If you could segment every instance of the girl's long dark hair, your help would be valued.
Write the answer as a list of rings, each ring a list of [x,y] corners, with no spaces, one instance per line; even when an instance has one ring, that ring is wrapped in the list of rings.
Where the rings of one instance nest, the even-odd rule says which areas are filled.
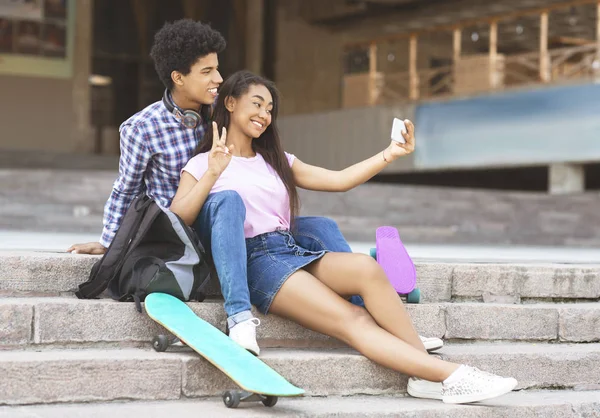
[[[279,104],[279,93],[273,82],[243,69],[233,74],[222,84],[219,90],[219,94],[211,120],[217,123],[218,131],[221,132],[223,127],[229,129],[230,119],[230,114],[225,105],[225,101],[227,97],[238,99],[249,91],[251,85],[263,85],[268,89],[273,99],[273,107],[271,113],[271,123],[260,137],[253,139],[252,144],[253,151],[261,154],[265,161],[275,170],[287,189],[289,200],[291,227],[293,228],[295,219],[299,211],[299,198],[292,172],[282,146],[276,124]],[[197,149],[197,154],[211,151],[213,140],[213,130],[210,124]]]

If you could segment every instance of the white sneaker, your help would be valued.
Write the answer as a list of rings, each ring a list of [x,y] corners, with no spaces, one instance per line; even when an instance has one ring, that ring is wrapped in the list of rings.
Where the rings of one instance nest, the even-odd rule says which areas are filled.
[[[497,397],[510,392],[517,386],[517,381],[513,378],[506,378],[482,371],[473,367],[462,365],[447,379],[443,382],[442,389],[442,399],[444,403],[454,404],[475,402]],[[455,372],[459,374],[453,378]]]
[[[409,377],[407,391],[409,395],[416,398],[433,399],[442,400],[442,382],[434,382],[414,377]]]
[[[260,325],[260,320],[257,318],[252,318],[239,323],[229,329],[229,337],[241,346],[249,351],[256,356],[259,356],[260,350],[256,340],[256,327]]]
[[[433,337],[427,337],[419,336],[423,344],[428,352],[430,352],[438,350],[442,348],[444,344],[444,343],[441,339]]]

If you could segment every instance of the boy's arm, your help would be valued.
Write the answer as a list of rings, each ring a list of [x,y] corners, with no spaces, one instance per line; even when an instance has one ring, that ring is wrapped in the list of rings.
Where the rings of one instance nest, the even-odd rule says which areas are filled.
[[[102,254],[110,244],[119,227],[122,218],[132,201],[144,187],[143,177],[151,157],[147,144],[148,136],[136,126],[126,125],[121,128],[120,137],[120,147],[121,153],[119,163],[119,175],[113,186],[110,196],[105,205],[104,210],[102,235],[99,243],[75,244],[66,251],[82,254]]]
[[[120,146],[121,154],[119,162],[119,176],[115,182],[110,196],[105,205],[104,210],[103,224],[104,226],[100,242],[104,247],[108,247],[120,225],[121,220],[126,211],[133,200],[144,187],[143,177],[148,165],[151,155],[147,146],[147,136],[136,126],[125,125],[121,128],[120,139]]]

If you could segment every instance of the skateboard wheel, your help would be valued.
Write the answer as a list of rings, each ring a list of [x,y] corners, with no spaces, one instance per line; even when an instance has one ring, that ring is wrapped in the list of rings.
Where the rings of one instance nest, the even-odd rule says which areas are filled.
[[[165,335],[158,335],[153,338],[152,343],[153,348],[158,352],[162,352],[166,351],[169,346],[169,340],[167,336]]]
[[[419,288],[414,288],[407,296],[407,303],[416,304],[420,303],[420,299],[421,295],[420,290]]]
[[[262,400],[263,405],[267,407],[271,407],[275,406],[278,400],[278,397],[276,396],[266,396],[265,399]]]
[[[241,395],[239,392],[235,391],[225,391],[222,398],[224,403],[227,408],[236,408],[238,407],[241,400]]]
[[[376,248],[372,247],[374,248],[370,248],[370,253],[369,251],[370,256],[376,260],[377,260],[377,252]]]

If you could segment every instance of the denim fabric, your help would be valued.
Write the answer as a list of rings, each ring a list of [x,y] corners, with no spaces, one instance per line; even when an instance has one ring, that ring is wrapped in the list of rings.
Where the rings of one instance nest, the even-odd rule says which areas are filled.
[[[228,325],[231,329],[235,324],[253,317],[250,311],[250,295],[248,287],[248,275],[246,242],[244,236],[245,207],[241,198],[236,191],[222,191],[209,195],[194,225],[201,241],[208,254],[212,255],[212,260],[215,265],[221,286],[221,291],[225,300],[225,310],[228,316]],[[313,252],[320,252],[325,250],[333,252],[352,252],[334,220],[322,217],[296,217],[293,238],[300,247]],[[364,304],[359,296],[353,296],[351,302],[364,307]]]
[[[311,251],[298,245],[292,234],[287,230],[277,230],[279,231],[262,234],[252,238],[246,239],[246,243],[248,262],[248,284],[251,301],[263,315],[267,313],[276,294],[290,275],[305,266],[322,257],[328,251]]]
[[[243,320],[252,318],[250,299],[247,282],[246,250],[244,232],[245,206],[237,191],[223,191],[217,193],[209,194],[195,223],[194,227],[207,253],[212,255],[212,260],[215,266],[221,287],[221,291],[225,301],[224,306],[228,319],[228,324],[230,328]]]

